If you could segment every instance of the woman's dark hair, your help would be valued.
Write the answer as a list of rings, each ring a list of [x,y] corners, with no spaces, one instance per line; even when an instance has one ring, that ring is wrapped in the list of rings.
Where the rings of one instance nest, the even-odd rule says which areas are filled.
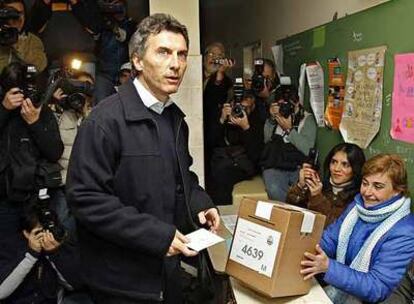
[[[364,164],[366,159],[362,149],[358,146],[354,144],[350,143],[340,143],[333,147],[328,154],[325,159],[324,164],[324,174],[325,184],[329,184],[330,174],[330,164],[333,157],[337,152],[341,151],[345,153],[350,164],[352,169],[353,177],[353,185],[359,188],[362,180],[362,168]]]

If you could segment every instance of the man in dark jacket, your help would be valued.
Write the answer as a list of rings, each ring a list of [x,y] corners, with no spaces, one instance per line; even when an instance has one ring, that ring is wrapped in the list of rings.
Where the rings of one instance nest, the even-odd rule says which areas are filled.
[[[212,231],[218,229],[219,217],[216,209],[206,193],[198,184],[197,176],[189,170],[192,160],[188,150],[188,128],[182,112],[168,96],[177,91],[186,69],[188,49],[188,36],[186,28],[172,17],[164,14],[156,14],[144,19],[131,39],[129,50],[133,66],[137,74],[136,78],[119,87],[119,92],[102,101],[84,122],[80,129],[72,151],[67,183],[68,199],[78,223],[78,233],[84,272],[94,293],[96,302],[109,304],[162,302],[167,303],[181,303],[179,260],[180,255],[193,256],[197,254],[186,246],[187,240],[180,231],[187,232],[199,225],[208,225]]]
[[[232,203],[232,194],[233,186],[238,182],[249,179],[259,172],[258,168],[258,163],[263,145],[263,124],[260,118],[259,113],[255,104],[255,97],[251,90],[244,90],[242,100],[238,103],[225,103],[222,107],[220,117],[216,118],[216,125],[212,131],[215,135],[214,142],[210,165],[210,175],[208,192],[213,200],[213,203],[223,205]]]
[[[25,66],[18,63],[12,63],[1,72],[0,79],[5,94],[0,105],[0,230],[3,236],[18,231],[18,221],[22,207],[31,197],[36,196],[40,187],[45,187],[36,182],[36,174],[39,164],[45,162],[54,163],[58,161],[63,151],[63,145],[56,120],[50,109],[46,106],[36,106],[33,100],[23,94],[23,83],[19,82]]]

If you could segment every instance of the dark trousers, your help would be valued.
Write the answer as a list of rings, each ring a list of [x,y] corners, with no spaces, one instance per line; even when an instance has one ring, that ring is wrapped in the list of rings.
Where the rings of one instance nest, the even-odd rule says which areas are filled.
[[[163,297],[164,299],[162,302],[158,301],[145,300],[133,299],[126,297],[115,295],[113,295],[96,290],[92,291],[94,302],[97,304],[153,304],[157,303],[172,304],[179,304],[183,303],[182,284],[182,270],[179,263],[179,259],[175,257],[165,259],[164,287],[164,293]],[[141,278],[135,278],[138,280]]]
[[[241,181],[246,180],[250,178],[244,171],[235,165],[228,159],[224,159],[221,161],[212,161],[211,164],[209,179],[208,183],[209,187],[207,189],[208,193],[216,205],[228,205],[232,204],[232,194],[233,186],[237,183]]]

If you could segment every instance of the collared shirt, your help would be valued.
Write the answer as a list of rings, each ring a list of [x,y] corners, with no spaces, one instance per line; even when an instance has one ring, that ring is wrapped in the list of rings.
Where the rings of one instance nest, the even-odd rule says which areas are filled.
[[[172,104],[173,104],[173,100],[170,97],[165,103],[158,100],[150,91],[146,89],[143,85],[138,79],[139,78],[135,78],[133,82],[133,83],[137,90],[145,106],[155,112],[161,115],[164,109]]]

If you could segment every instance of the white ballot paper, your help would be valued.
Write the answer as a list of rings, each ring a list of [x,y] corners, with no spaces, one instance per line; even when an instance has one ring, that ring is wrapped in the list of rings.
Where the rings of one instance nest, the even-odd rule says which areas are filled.
[[[209,231],[203,228],[200,229],[195,231],[185,236],[189,239],[189,243],[186,244],[187,247],[196,251],[200,251],[223,241],[224,241],[224,239]]]
[[[241,218],[239,218],[234,236],[230,255],[230,259],[235,261],[268,277],[271,278],[275,262],[281,234],[280,232],[276,231]]]

